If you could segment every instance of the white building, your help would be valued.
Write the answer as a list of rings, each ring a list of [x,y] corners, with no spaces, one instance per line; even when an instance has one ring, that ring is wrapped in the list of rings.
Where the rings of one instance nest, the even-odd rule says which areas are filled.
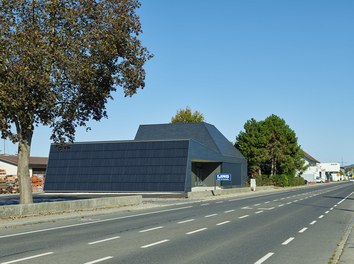
[[[18,156],[14,155],[8,155],[2,154],[4,155],[0,155],[0,169],[5,171],[6,175],[9,176],[13,176],[17,175]],[[30,157],[30,165],[29,163],[30,171],[30,177],[34,174],[45,174],[46,169],[48,161],[48,158],[42,157]]]
[[[309,167],[303,173],[301,176],[302,177],[309,182],[316,182],[316,178],[320,178],[324,180],[325,181],[336,181],[343,180],[343,178],[340,174],[340,164],[338,163],[322,163],[311,156],[308,153],[304,152],[304,156],[305,164]]]

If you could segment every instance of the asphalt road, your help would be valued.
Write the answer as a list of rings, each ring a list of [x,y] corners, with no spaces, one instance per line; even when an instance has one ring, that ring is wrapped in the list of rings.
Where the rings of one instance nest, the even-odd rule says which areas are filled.
[[[242,264],[253,263],[273,263],[278,264],[297,263],[328,263],[347,227],[353,219],[354,205],[354,183],[343,183],[339,184],[325,184],[307,188],[250,197],[221,199],[200,203],[186,203],[167,207],[144,210],[137,212],[122,212],[111,215],[94,216],[90,219],[78,219],[12,228],[0,231],[0,264],[21,263],[63,263],[67,264],[76,263],[92,264],[97,263],[162,263],[166,264],[187,263],[238,263]]]

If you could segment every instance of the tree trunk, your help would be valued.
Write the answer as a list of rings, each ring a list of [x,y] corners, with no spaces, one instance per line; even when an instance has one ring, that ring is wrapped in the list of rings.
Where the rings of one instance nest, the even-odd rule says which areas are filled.
[[[19,182],[20,196],[20,204],[28,204],[33,203],[32,187],[29,169],[30,154],[30,150],[32,135],[32,133],[28,133],[30,134],[26,136],[28,138],[23,138],[19,140],[18,147],[18,165],[17,174]]]

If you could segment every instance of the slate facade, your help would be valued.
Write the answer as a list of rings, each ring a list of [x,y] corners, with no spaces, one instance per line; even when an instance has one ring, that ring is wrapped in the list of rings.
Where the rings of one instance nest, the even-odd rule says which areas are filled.
[[[62,150],[57,149],[55,145],[51,146],[48,164],[45,191],[50,192],[124,192],[164,191],[189,192],[193,186],[214,186],[215,173],[232,173],[232,182],[218,182],[217,184],[223,186],[243,186],[247,180],[247,164],[245,159],[221,133],[212,125],[205,123],[188,123],[184,124],[141,125],[133,141],[85,142],[70,144],[68,149]]]

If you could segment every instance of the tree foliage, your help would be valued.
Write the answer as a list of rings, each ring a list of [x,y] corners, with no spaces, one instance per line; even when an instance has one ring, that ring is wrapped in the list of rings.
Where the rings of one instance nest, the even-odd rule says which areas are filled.
[[[141,4],[136,0],[68,0],[64,1],[26,0],[16,1],[0,0],[0,129],[2,138],[8,138],[13,142],[18,142],[19,167],[18,172],[20,183],[21,203],[32,203],[28,171],[28,164],[32,137],[35,126],[42,125],[52,127],[51,139],[58,144],[74,140],[76,128],[85,125],[90,119],[97,120],[107,116],[105,105],[118,85],[122,87],[126,96],[131,96],[144,87],[145,72],[143,65],[152,56],[137,37],[142,32],[140,21],[135,11]]]
[[[182,109],[178,110],[175,116],[171,118],[171,123],[187,123],[200,122],[204,122],[204,118],[203,114],[198,111],[194,111],[193,113],[190,107],[186,107],[186,109]]]
[[[283,174],[291,176],[294,176],[297,171],[303,170],[304,162],[303,158],[304,156],[303,152],[298,144],[296,134],[286,123],[283,119],[275,115],[271,115],[264,120],[258,122],[253,119],[247,121],[244,126],[244,131],[240,132],[236,139],[235,147],[238,148],[248,161],[249,173],[252,176],[258,176],[263,174],[270,175]]]

